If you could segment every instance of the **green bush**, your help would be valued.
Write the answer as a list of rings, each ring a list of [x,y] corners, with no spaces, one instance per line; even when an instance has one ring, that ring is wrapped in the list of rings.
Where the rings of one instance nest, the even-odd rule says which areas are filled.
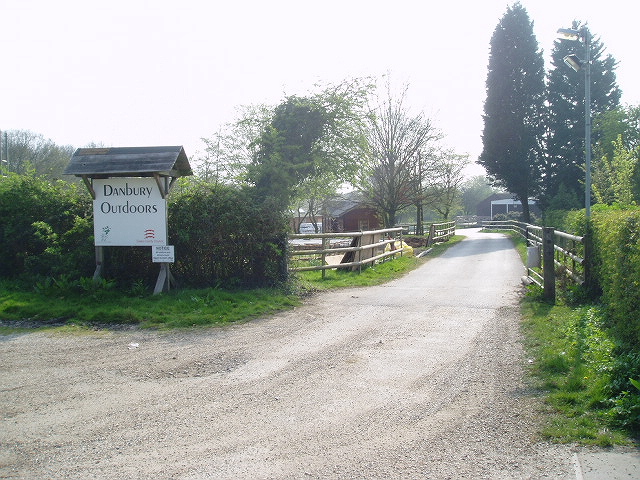
[[[89,273],[90,262],[93,262],[91,207],[88,195],[81,195],[76,186],[63,182],[50,182],[33,176],[10,174],[0,178],[0,250],[3,254],[3,260],[0,264],[0,277],[19,277],[56,276],[62,274],[74,275],[78,277]]]
[[[170,196],[168,210],[170,243],[176,247],[176,261],[171,270],[182,285],[198,286],[249,287],[273,286],[286,279],[286,224],[282,213],[254,200],[254,189],[209,184],[183,179],[179,188]],[[0,265],[0,278],[23,279],[33,285],[45,278],[55,279],[91,277],[95,268],[91,198],[86,191],[66,182],[52,182],[32,176],[12,175],[0,178],[0,247],[4,258]],[[116,280],[121,289],[140,283],[153,284],[158,274],[158,265],[151,262],[149,247],[105,247],[105,277]]]
[[[592,258],[593,284],[589,291],[603,306],[602,317],[604,326],[615,345],[611,370],[608,375],[607,396],[610,400],[613,424],[635,432],[640,432],[640,392],[631,385],[630,378],[640,378],[640,288],[640,208],[633,206],[614,205],[608,206],[598,204],[593,206],[591,220],[587,222],[584,210],[569,212],[565,217],[565,230],[580,235],[589,234],[592,239]]]
[[[286,280],[286,223],[283,213],[254,201],[254,189],[196,182],[191,182],[172,198],[169,209],[170,241],[176,248],[176,262],[174,270],[184,282],[192,286],[208,286],[217,285],[227,288],[272,286]]]
[[[607,306],[609,319],[616,336],[623,347],[637,348],[640,343],[640,287],[640,209],[636,208],[621,209],[608,207],[595,209],[592,216],[592,225],[595,278],[601,288],[603,301]]]

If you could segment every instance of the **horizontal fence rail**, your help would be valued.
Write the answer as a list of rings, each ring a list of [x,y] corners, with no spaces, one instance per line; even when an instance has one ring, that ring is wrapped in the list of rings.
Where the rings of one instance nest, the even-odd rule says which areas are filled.
[[[583,285],[587,282],[590,268],[587,237],[583,236],[577,236],[548,227],[542,227],[511,220],[504,221],[483,221],[483,229],[509,230],[517,232],[524,237],[527,243],[527,276],[529,280],[542,288],[547,299],[555,301],[555,294],[556,280],[579,285]]]
[[[289,271],[296,272],[321,270],[324,276],[326,270],[342,268],[359,269],[366,265],[398,255],[402,256],[408,247],[402,240],[403,231],[407,232],[407,225],[391,228],[371,231],[353,232],[303,234],[289,234]],[[448,241],[455,233],[455,222],[430,224],[427,240],[427,246]],[[338,264],[335,257],[344,254]],[[327,262],[332,256],[334,261]]]
[[[431,224],[429,231],[428,243],[429,247],[435,243],[444,242],[448,241],[451,237],[455,235],[456,224],[455,220],[450,222],[438,223]]]
[[[289,234],[290,254],[289,271],[295,272],[321,270],[324,275],[326,269],[346,268],[357,269],[381,259],[397,255],[402,255],[404,249],[402,241],[402,227],[392,228],[372,231],[311,234]],[[327,257],[343,253],[345,254],[340,263],[328,264]],[[305,266],[294,265],[305,257],[307,262],[315,261],[320,264]],[[345,246],[339,239],[350,239],[349,245]],[[296,241],[308,240],[313,243],[301,244]],[[399,249],[395,246],[399,240]],[[321,248],[316,248],[317,244]]]

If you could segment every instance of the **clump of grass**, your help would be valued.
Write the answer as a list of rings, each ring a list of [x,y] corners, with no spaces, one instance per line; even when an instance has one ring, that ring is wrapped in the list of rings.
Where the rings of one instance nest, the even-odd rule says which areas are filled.
[[[540,434],[547,439],[562,442],[574,442],[604,446],[627,443],[629,439],[628,432],[616,426],[610,390],[611,374],[615,364],[615,343],[605,328],[604,313],[601,308],[591,305],[574,308],[564,305],[550,305],[528,298],[523,303],[524,320],[523,327],[526,339],[526,346],[530,359],[530,374],[536,386],[544,395],[546,421]]]

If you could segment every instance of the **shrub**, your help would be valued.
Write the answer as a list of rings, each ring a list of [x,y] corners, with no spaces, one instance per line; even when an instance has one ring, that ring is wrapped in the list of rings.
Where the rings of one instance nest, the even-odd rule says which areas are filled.
[[[176,247],[177,257],[174,271],[185,282],[193,286],[206,286],[219,285],[224,287],[269,286],[279,283],[286,278],[286,223],[282,213],[256,202],[251,188],[239,188],[216,184],[197,183],[193,182],[172,198],[169,210],[170,240]]]
[[[210,184],[182,179],[181,188],[170,196],[168,210],[170,243],[176,247],[176,262],[171,269],[180,282],[193,286],[253,287],[274,285],[286,279],[286,224],[282,213],[254,200],[254,189]],[[4,258],[0,265],[0,277],[30,279],[32,285],[46,277],[75,279],[91,276],[95,268],[91,201],[87,192],[65,182],[52,182],[34,177],[13,174],[0,179],[0,245]],[[149,247],[109,247],[105,249],[105,277],[116,279],[122,288],[138,283],[154,284],[159,266],[151,262]]]
[[[602,208],[594,211],[592,223],[594,262],[594,273],[603,294],[603,301],[607,305],[611,326],[622,345],[636,348],[640,341],[640,311],[637,307],[640,303],[640,209]]]
[[[25,275],[32,276],[69,274],[79,276],[87,274],[93,260],[92,240],[91,207],[88,195],[81,195],[76,186],[65,182],[51,182],[28,175],[10,174],[0,179],[0,249],[3,253],[3,260],[0,264],[0,277],[11,278]]]

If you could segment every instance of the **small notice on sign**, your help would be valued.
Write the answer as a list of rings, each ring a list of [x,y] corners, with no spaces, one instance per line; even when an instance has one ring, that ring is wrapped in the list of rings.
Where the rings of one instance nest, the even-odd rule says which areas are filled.
[[[152,246],[152,261],[156,263],[175,263],[174,246],[168,246]]]

